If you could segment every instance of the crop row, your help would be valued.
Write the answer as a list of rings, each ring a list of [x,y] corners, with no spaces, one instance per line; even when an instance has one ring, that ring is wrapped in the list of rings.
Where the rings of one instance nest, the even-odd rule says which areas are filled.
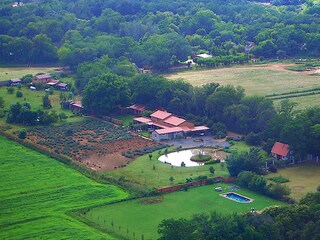
[[[128,158],[135,158],[136,156],[140,156],[151,153],[158,150],[168,147],[168,146],[163,144],[161,145],[160,145],[149,147],[144,148],[140,150],[128,151],[122,153],[122,155]]]

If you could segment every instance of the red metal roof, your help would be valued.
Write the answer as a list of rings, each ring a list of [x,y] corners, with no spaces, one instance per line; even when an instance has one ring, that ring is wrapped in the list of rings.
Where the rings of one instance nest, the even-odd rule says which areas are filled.
[[[172,114],[165,111],[159,110],[157,110],[157,111],[151,114],[150,116],[156,118],[163,120],[167,118],[172,115]]]
[[[147,123],[151,122],[151,119],[143,117],[137,117],[139,118],[135,118],[132,120],[142,123]]]
[[[52,80],[46,84],[53,86],[54,86],[59,83],[59,80]]]
[[[276,154],[283,157],[288,155],[289,150],[289,146],[290,145],[279,142],[275,142],[275,143],[272,148],[271,152],[274,154]]]
[[[56,85],[59,87],[66,87],[68,85],[65,83],[60,83]]]
[[[51,78],[51,75],[49,74],[41,74],[43,75],[38,75],[34,77],[38,79],[40,80],[43,79]]]
[[[171,116],[167,118],[163,121],[166,123],[174,126],[178,126],[186,121],[186,120],[175,116]]]
[[[163,134],[174,133],[179,132],[183,132],[183,129],[180,127],[172,127],[174,128],[159,129],[154,131],[157,133],[161,135]]]

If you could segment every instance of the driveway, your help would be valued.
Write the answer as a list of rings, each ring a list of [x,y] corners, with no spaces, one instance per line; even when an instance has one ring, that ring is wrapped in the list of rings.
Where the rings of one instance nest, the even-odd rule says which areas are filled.
[[[190,138],[184,139],[177,139],[166,141],[161,141],[161,143],[175,146],[176,147],[182,146],[182,148],[190,148],[204,146],[208,147],[219,146],[224,147],[228,147],[231,145],[226,141],[216,140],[211,136],[201,136],[199,137]]]

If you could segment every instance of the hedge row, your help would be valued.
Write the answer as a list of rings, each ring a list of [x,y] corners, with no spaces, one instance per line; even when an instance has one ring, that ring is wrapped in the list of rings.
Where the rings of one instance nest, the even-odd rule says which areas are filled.
[[[275,100],[284,99],[291,98],[300,97],[314,95],[320,94],[320,90],[319,92],[308,92],[303,94],[293,95],[293,94],[291,95],[281,96],[273,98],[270,98],[270,100]]]
[[[144,148],[140,150],[136,150],[132,151],[123,152],[122,155],[128,158],[135,158],[136,156],[140,156],[151,153],[158,150],[168,147],[167,145],[162,144],[160,145],[149,147]]]
[[[271,97],[278,96],[287,95],[301,93],[309,92],[314,91],[319,91],[320,89],[320,87],[317,87],[315,88],[303,90],[291,91],[292,92],[283,93],[275,94],[265,95],[265,97]]]

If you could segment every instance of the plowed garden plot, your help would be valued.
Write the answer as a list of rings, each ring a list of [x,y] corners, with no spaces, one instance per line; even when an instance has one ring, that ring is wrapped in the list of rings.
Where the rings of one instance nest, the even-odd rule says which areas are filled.
[[[27,139],[35,144],[40,146],[48,150],[53,151],[57,154],[65,155],[73,159],[94,170],[101,171],[114,169],[126,166],[129,162],[133,160],[134,155],[123,154],[125,153],[134,151],[139,155],[145,154],[158,148],[158,144],[152,141],[133,135],[127,131],[125,127],[121,127],[96,119],[89,119],[80,123],[66,124],[60,126],[46,127],[37,127],[28,130]]]

